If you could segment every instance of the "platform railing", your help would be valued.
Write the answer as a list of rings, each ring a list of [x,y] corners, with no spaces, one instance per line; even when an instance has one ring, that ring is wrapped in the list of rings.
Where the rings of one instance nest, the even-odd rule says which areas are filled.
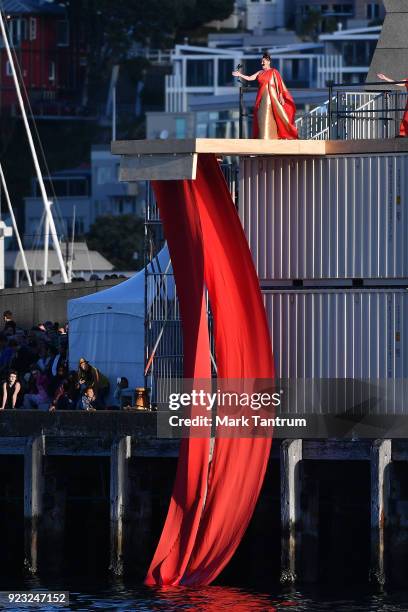
[[[408,94],[406,90],[399,91],[395,89],[373,89],[374,86],[384,86],[383,82],[367,83],[363,92],[361,84],[351,85],[345,85],[328,82],[328,96],[325,102],[297,118],[296,123],[300,139],[326,140],[331,139],[372,139],[393,138],[398,135],[401,120],[408,101]],[[250,124],[253,114],[248,108],[245,99],[245,93],[254,91],[254,87],[240,87],[240,138],[250,137]]]

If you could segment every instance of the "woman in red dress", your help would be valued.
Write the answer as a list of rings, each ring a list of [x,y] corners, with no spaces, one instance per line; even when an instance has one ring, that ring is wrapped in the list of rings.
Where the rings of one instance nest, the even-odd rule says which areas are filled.
[[[254,109],[253,128],[253,138],[268,139],[298,139],[297,129],[294,122],[295,119],[296,107],[293,99],[286,87],[281,76],[277,70],[271,67],[271,59],[268,54],[264,54],[261,61],[262,69],[253,75],[247,76],[238,71],[232,72],[233,76],[249,81],[258,80],[258,91]]]
[[[407,101],[405,108],[404,114],[400,126],[399,137],[408,137],[408,96]],[[401,79],[402,83],[395,83],[394,79],[391,78],[381,73],[377,73],[377,77],[382,80],[393,83],[398,86],[404,87],[408,90],[408,79]]]

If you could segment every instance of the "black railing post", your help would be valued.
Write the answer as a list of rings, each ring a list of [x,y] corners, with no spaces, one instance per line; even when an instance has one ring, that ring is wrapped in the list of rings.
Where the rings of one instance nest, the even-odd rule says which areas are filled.
[[[332,105],[333,87],[334,81],[330,80],[326,82],[328,87],[329,93],[329,102],[328,106],[329,122],[328,128],[329,134],[329,140],[331,140],[332,136]]]
[[[244,108],[243,91],[243,87],[241,86],[240,85],[239,92],[239,139],[241,139],[242,138],[243,130]]]
[[[388,122],[388,91],[384,91],[383,102],[384,106],[383,111],[383,137],[388,138],[389,138]]]

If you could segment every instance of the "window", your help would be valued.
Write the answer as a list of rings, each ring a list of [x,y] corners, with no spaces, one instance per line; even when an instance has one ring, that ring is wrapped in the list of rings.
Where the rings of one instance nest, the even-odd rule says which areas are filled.
[[[234,84],[234,78],[231,73],[234,69],[234,64],[233,60],[225,59],[220,59],[218,63],[218,86],[230,86]]]
[[[80,217],[76,216],[75,223],[75,236],[81,235],[84,233],[85,227],[84,217]],[[64,220],[67,231],[68,236],[72,237],[73,217],[70,217],[66,216],[62,219]],[[75,258],[75,253],[74,256]]]
[[[17,30],[17,35],[19,42],[27,40],[28,36],[28,29],[27,20],[25,19],[18,19],[16,20]]]
[[[35,40],[37,37],[37,19],[34,17],[30,17],[29,24],[29,39],[31,40]]]
[[[184,118],[179,117],[175,119],[175,136],[177,139],[181,139],[186,137],[186,119]]]
[[[27,40],[27,23],[25,19],[15,18],[17,19],[12,19],[9,23],[9,32],[11,40],[13,45],[16,46],[20,45],[21,41]]]
[[[58,21],[57,22],[57,45],[60,46],[69,46],[69,24],[67,20],[60,20]]]
[[[366,7],[367,11],[367,19],[375,19],[379,18],[380,13],[380,9],[379,4],[373,2],[369,2]]]
[[[51,61],[49,65],[49,80],[51,81],[55,81],[55,62]]]
[[[187,65],[187,86],[213,86],[213,60],[188,60]]]
[[[102,185],[112,181],[112,177],[111,168],[110,166],[99,166],[97,169],[97,183],[98,185]]]

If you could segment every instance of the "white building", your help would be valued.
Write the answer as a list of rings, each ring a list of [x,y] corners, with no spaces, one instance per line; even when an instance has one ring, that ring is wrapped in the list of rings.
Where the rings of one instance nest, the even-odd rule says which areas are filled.
[[[338,76],[337,83],[359,83],[364,81],[368,72],[372,57],[381,33],[382,25],[369,27],[359,28],[355,28],[344,30],[340,29],[330,34],[321,34],[318,41],[323,42],[326,55],[341,55],[343,59],[342,66]]]
[[[195,47],[187,45],[177,45],[172,55],[172,74],[166,76],[165,89],[165,113],[187,112],[196,96],[213,96],[238,95],[238,81],[232,76],[232,72],[240,63],[243,67],[243,71],[250,74],[260,69],[261,49]],[[267,47],[273,58],[273,65],[279,70],[289,88],[325,88],[327,80],[337,80],[342,64],[342,55],[329,56],[318,51],[323,48],[323,43],[314,44],[303,43],[277,48]]]
[[[50,180],[45,181],[48,194],[52,203],[52,209],[59,237],[63,239],[72,237],[72,227],[75,219],[75,236],[82,236],[89,231],[90,227],[97,217],[103,215],[112,215],[131,214],[143,216],[145,207],[145,183],[127,185],[118,181],[118,163],[116,158],[111,155],[109,146],[92,146],[90,167],[81,167],[76,169],[57,172],[52,175]],[[42,245],[44,240],[44,208],[36,179],[33,183],[33,193],[31,197],[25,198],[25,221],[24,244],[28,247]]]
[[[256,33],[260,33],[266,30],[283,27],[286,27],[288,19],[294,9],[292,0],[246,0],[246,28]]]

